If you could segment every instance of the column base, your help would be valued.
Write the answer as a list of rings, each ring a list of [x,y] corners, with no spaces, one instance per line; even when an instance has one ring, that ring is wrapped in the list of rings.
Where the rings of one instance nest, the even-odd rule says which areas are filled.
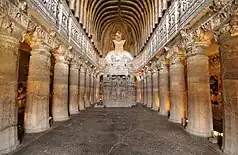
[[[168,120],[173,123],[183,124],[182,123],[182,121],[180,120],[171,119],[169,118]]]
[[[154,111],[158,111],[159,108],[157,107],[152,107],[153,112]]]
[[[12,152],[17,149],[17,148],[20,144],[20,141],[16,141],[18,142],[13,146],[10,147],[6,149],[0,150],[0,155],[3,154],[7,154],[11,152]]]
[[[152,108],[151,104],[147,104],[147,108]]]
[[[42,128],[33,129],[29,129],[25,128],[25,133],[38,133],[46,131],[50,129],[50,124],[49,126]]]
[[[210,132],[206,132],[202,133],[191,131],[191,130],[187,128],[186,131],[190,134],[196,136],[207,138],[212,136],[212,131]]]
[[[57,117],[55,118],[53,117],[54,122],[55,121],[65,121],[69,120],[69,116],[64,116],[62,117]]]
[[[89,103],[91,102],[85,104],[85,108],[91,107],[90,106],[91,104]]]
[[[227,149],[222,149],[223,153],[227,155],[236,155],[236,153],[232,153],[232,152],[225,150]]]
[[[168,112],[159,112],[159,115],[166,116],[168,116]]]
[[[71,111],[70,114],[77,114],[81,113],[77,110],[73,111]]]
[[[0,155],[2,154],[6,154],[11,152],[17,149],[17,148],[20,143],[18,139],[17,138],[17,126],[12,126],[0,132]]]
[[[80,111],[85,111],[87,109],[83,108],[80,108]]]

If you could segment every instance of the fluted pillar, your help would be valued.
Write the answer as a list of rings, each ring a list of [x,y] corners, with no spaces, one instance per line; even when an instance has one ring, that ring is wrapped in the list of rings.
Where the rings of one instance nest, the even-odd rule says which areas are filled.
[[[78,101],[79,97],[78,93],[79,89],[79,68],[77,60],[73,60],[71,63],[70,68],[70,77],[69,94],[70,94],[69,99],[69,113],[72,114],[78,114],[79,112],[79,106]]]
[[[238,64],[237,66],[238,58],[238,35],[237,31],[238,23],[238,15],[235,16],[234,15],[230,24],[232,26],[231,33],[228,32],[223,34],[219,39],[221,58],[221,68],[222,90],[222,95],[224,107],[223,133],[224,133],[223,141],[222,145],[223,144],[222,148],[225,153],[232,155],[237,155],[238,151],[238,96]]]
[[[159,75],[158,68],[155,68],[153,71],[152,78],[153,76],[153,101],[152,110],[157,111],[158,111],[160,103],[159,98]]]
[[[62,121],[67,120],[69,119],[68,110],[68,81],[69,65],[68,61],[66,61],[64,56],[60,54],[56,56],[56,60],[54,70],[53,91],[53,95],[52,112],[54,121]]]
[[[17,70],[18,66],[18,61],[19,51],[18,53],[19,45],[20,35],[23,30],[18,27],[18,25],[15,25],[13,30],[7,29],[8,25],[4,23],[0,25],[0,63],[1,61],[0,69],[0,153],[7,153],[13,151],[19,145],[17,129],[18,113],[17,96],[18,78],[18,74]],[[4,21],[4,17],[2,22],[12,22],[10,21]]]
[[[151,68],[149,71],[148,69],[147,76],[147,96],[148,94],[147,99],[147,108],[152,108],[152,99],[153,91],[152,93],[153,89],[152,87],[153,83],[152,78],[152,73]]]
[[[80,67],[79,73],[80,71],[79,76],[79,83],[80,81],[79,88],[79,98],[78,96],[79,100],[79,104],[78,102],[79,106],[79,110],[81,111],[85,110],[85,90],[86,86],[85,83],[86,85],[85,80],[86,76],[85,72],[86,74],[86,69],[82,64]]]
[[[185,74],[184,65],[184,58],[182,55],[178,55],[176,56],[175,56],[174,60],[171,60],[169,73],[170,75],[170,102],[171,104],[169,121],[176,123],[181,123],[182,119],[184,119],[186,115],[186,102],[185,77],[184,72]]]
[[[169,92],[169,76],[168,67],[168,63],[164,60],[163,62],[162,60],[161,68],[159,72],[159,87],[160,103],[159,114],[162,115],[168,116],[168,113],[170,109],[170,105]]]
[[[209,57],[204,54],[204,50],[205,46],[198,44],[194,44],[192,49],[187,50],[187,69],[188,101],[188,122],[187,129],[189,133],[199,136],[207,137],[211,136],[213,129],[212,116],[212,112],[210,96],[210,88],[209,67],[209,63],[208,58]]]
[[[89,67],[86,71],[86,75],[85,82],[86,86],[85,84],[85,106],[86,108],[90,107],[90,92],[91,88],[90,90],[91,76],[91,72],[90,74],[91,69]]]
[[[50,84],[50,70],[51,62],[50,57],[51,59],[50,47],[46,45],[40,44],[38,45],[34,45],[32,48],[29,66],[29,71],[27,89],[27,101],[25,109],[25,121],[24,119],[25,131],[27,133],[32,133],[41,132],[46,130],[50,128],[49,121],[49,106]]]

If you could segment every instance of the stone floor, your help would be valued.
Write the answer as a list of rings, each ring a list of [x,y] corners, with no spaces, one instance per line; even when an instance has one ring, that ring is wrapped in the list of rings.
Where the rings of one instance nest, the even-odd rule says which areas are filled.
[[[90,109],[77,115],[71,116],[72,119],[66,122],[60,124],[49,131],[42,134],[34,138],[31,136],[27,135],[24,141],[28,141],[27,136],[34,140],[25,144],[25,146],[20,148],[14,155],[95,155],[217,155],[222,154],[217,145],[211,144],[208,140],[190,135],[183,130],[180,125],[175,124],[168,122],[166,117],[161,116],[156,112],[152,112],[140,106],[132,108],[104,109]]]

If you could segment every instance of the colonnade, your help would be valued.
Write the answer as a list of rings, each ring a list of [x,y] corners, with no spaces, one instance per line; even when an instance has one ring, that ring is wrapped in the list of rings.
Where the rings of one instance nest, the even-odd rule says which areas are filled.
[[[64,121],[69,119],[71,114],[77,114],[81,111],[99,101],[99,73],[93,65],[88,62],[83,60],[76,51],[78,49],[72,49],[70,45],[64,45],[60,44],[56,47],[50,46],[40,41],[33,41],[28,45],[31,47],[30,56],[27,87],[27,92],[25,109],[24,128],[26,133],[36,133],[48,130],[50,127],[49,121],[50,113],[49,108],[52,109],[52,116],[54,121]],[[0,154],[9,152],[15,149],[19,145],[18,134],[18,105],[17,101],[18,95],[18,67],[20,43],[20,37],[22,29],[16,25],[16,29],[12,31],[2,31],[2,29],[6,27],[1,27],[0,40],[1,47],[0,51],[1,55],[1,62],[0,71],[1,75],[0,80],[0,128]],[[50,90],[50,77],[53,72],[53,90]],[[52,95],[52,107],[50,108],[50,95]],[[52,55],[55,59],[55,64],[51,63]],[[50,70],[53,64],[54,71]]]
[[[168,116],[169,121],[176,123],[182,123],[182,121],[186,119],[188,120],[187,131],[192,134],[205,137],[208,137],[212,135],[213,128],[212,117],[212,113],[210,95],[210,85],[208,56],[204,55],[204,47],[199,46],[191,52],[187,52],[186,55],[179,53],[179,49],[173,57],[168,59],[165,55],[153,62],[155,65],[146,66],[143,72],[140,73],[142,78],[137,81],[137,88],[138,96],[142,96],[142,91],[144,100],[137,100],[153,110],[158,111],[160,115]],[[144,83],[143,87],[138,85]],[[187,73],[187,80],[184,78]],[[185,64],[186,65],[186,74],[185,72]],[[151,74],[153,69],[153,74]]]
[[[168,116],[168,120],[175,123],[183,123],[186,119],[186,131],[194,135],[204,137],[211,137],[213,133],[212,106],[211,99],[210,86],[209,57],[205,52],[211,45],[211,40],[216,39],[219,46],[219,51],[221,58],[221,71],[220,69],[222,84],[222,100],[224,107],[223,130],[223,144],[222,148],[225,153],[232,154],[236,154],[238,151],[237,147],[238,140],[237,136],[238,130],[237,122],[238,122],[237,116],[238,108],[237,96],[238,80],[237,65],[235,65],[238,60],[238,48],[237,44],[238,40],[237,25],[237,15],[232,17],[230,24],[230,30],[221,28],[208,39],[207,34],[208,36],[212,33],[199,28],[200,35],[195,35],[193,41],[182,37],[182,41],[176,43],[168,49],[165,50],[161,56],[154,59],[142,69],[139,72],[139,78],[137,78],[137,102],[147,106],[149,108],[156,111],[161,115]],[[153,70],[152,79],[151,78],[151,70]],[[151,97],[153,99],[151,104],[150,101]],[[152,93],[149,92],[152,88]]]

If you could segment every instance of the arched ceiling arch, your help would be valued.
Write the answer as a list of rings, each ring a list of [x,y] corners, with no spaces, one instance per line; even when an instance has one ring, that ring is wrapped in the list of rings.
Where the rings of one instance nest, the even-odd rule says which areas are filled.
[[[158,8],[166,5],[163,5],[171,0],[69,0],[77,4],[74,8],[80,10],[78,17],[79,17],[79,21],[83,26],[88,34],[92,39],[97,48],[100,52],[100,54],[105,55],[104,53],[107,53],[109,49],[105,48],[104,47],[108,41],[106,38],[109,33],[113,33],[114,29],[117,29],[125,33],[129,33],[131,37],[126,37],[126,39],[134,39],[132,40],[128,40],[129,45],[128,45],[127,49],[135,55],[143,48],[144,44],[150,35],[153,29],[156,24],[156,19],[159,14],[158,10],[163,10]]]

